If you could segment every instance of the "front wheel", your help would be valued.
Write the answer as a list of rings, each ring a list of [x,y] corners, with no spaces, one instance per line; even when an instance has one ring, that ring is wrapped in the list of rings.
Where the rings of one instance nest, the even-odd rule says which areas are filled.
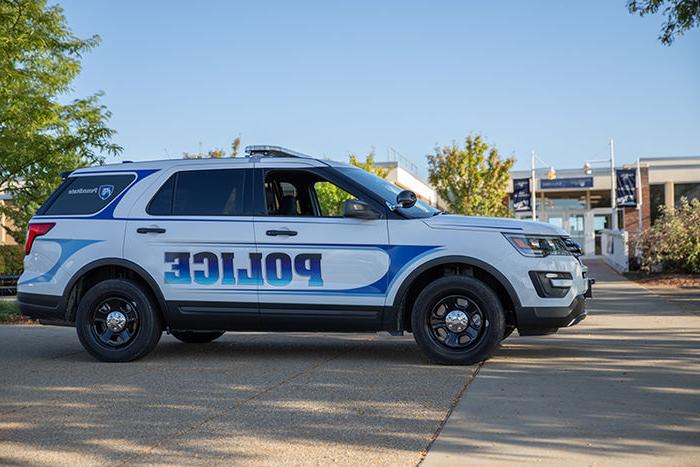
[[[171,331],[172,335],[177,339],[183,342],[188,343],[209,343],[222,336],[225,332],[221,331],[211,332],[180,331],[179,331]]]
[[[146,355],[157,345],[162,333],[162,324],[156,306],[147,291],[140,285],[132,281],[121,279],[110,279],[99,283],[89,289],[79,302],[76,314],[76,329],[81,344],[91,355],[99,360],[110,362],[123,362],[135,360]]]
[[[505,316],[500,300],[490,287],[477,279],[467,276],[447,276],[436,280],[428,285],[418,296],[412,309],[412,327],[415,340],[423,352],[436,363],[452,365],[465,365],[472,364],[488,359],[498,347],[505,333]]]

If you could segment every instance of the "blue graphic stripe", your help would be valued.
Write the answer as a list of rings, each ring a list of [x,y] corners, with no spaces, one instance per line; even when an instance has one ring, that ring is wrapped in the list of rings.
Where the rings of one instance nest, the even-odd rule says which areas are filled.
[[[37,238],[34,242],[53,242],[59,245],[61,251],[58,259],[54,265],[45,273],[18,283],[18,285],[24,285],[38,283],[43,283],[52,281],[55,275],[63,264],[73,255],[83,248],[89,245],[101,242],[103,240],[90,240],[68,239],[53,239]]]

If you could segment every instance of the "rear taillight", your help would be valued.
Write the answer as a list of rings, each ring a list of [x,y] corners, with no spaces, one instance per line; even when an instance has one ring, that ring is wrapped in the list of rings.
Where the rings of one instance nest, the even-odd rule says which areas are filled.
[[[25,244],[25,254],[29,254],[31,250],[34,240],[38,237],[44,235],[50,231],[55,225],[55,223],[33,223],[30,224],[27,232],[27,236]]]

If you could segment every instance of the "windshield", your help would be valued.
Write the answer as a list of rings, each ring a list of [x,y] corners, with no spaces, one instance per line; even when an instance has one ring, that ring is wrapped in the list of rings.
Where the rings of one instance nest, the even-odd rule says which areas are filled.
[[[345,175],[379,196],[391,205],[396,204],[396,197],[403,189],[371,173],[360,168],[350,167],[342,167],[337,169]],[[418,200],[414,206],[410,208],[399,208],[396,210],[403,215],[410,218],[423,218],[430,217],[440,212],[439,211],[421,200]]]

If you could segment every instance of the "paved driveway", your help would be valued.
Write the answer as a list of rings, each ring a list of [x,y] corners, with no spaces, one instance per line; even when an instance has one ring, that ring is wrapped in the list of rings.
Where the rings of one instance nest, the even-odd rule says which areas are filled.
[[[412,339],[373,335],[228,334],[212,344],[187,346],[166,335],[155,352],[144,360],[125,364],[96,363],[80,347],[74,329],[36,326],[0,326],[0,464],[23,463],[65,464],[142,463],[226,463],[279,465],[284,464],[373,463],[415,465],[450,408],[473,374],[474,368],[432,366],[418,351]]]
[[[273,465],[315,464],[474,465],[540,462],[546,465],[700,465],[700,315],[677,307],[594,263],[593,274],[600,280],[589,319],[554,336],[508,339],[496,357],[479,368],[435,366],[419,354],[412,339],[376,335],[228,334],[215,343],[200,346],[184,345],[167,336],[147,359],[127,364],[102,364],[90,359],[80,346],[73,329],[32,326],[0,326],[0,464],[200,464],[205,463]],[[426,458],[421,452],[431,445]]]
[[[508,339],[494,360],[486,362],[458,405],[430,451],[423,466],[462,465],[509,465],[516,463],[569,466],[576,465],[700,465],[700,307],[691,310],[668,301],[619,276],[601,262],[591,262],[591,275],[599,280],[589,307],[590,316],[579,325],[552,336]]]

